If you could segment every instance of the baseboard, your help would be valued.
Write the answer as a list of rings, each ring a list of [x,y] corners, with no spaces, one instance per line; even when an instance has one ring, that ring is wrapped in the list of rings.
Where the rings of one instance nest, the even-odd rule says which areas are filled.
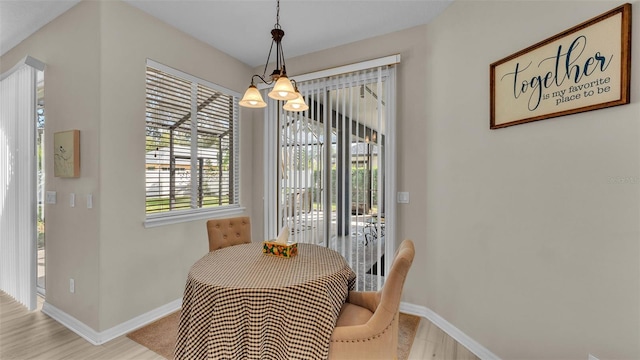
[[[70,315],[50,304],[45,300],[41,311],[75,333],[94,345],[100,345],[100,333],[96,331]]]
[[[101,332],[95,330],[63,311],[45,301],[42,308],[42,312],[49,316],[94,345],[101,345],[120,336],[128,333],[176,311],[180,309],[182,302],[182,297],[162,306]],[[425,307],[403,302],[400,305],[401,312],[426,318],[468,349],[482,360],[502,360],[490,351],[467,335],[433,311]]]
[[[464,346],[470,351],[483,360],[500,360],[500,358],[476,341],[464,333],[446,320],[430,309],[425,307],[403,302],[400,304],[400,311],[404,313],[424,317],[446,333],[458,342]]]
[[[101,332],[95,330],[68,314],[45,301],[42,308],[42,312],[49,316],[94,345],[100,345],[139,328],[180,309],[182,302],[182,298],[180,298],[120,324]]]

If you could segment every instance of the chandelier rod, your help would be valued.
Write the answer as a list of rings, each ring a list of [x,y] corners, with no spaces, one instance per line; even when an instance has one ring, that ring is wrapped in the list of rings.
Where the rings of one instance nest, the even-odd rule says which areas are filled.
[[[292,111],[303,111],[309,108],[297,88],[297,84],[295,80],[287,78],[283,46],[281,42],[285,34],[281,27],[279,22],[280,16],[280,0],[277,0],[276,19],[276,23],[271,31],[272,41],[263,72],[262,76],[256,74],[251,77],[251,84],[239,102],[240,106],[252,108],[262,108],[267,106],[255,85],[254,79],[257,77],[264,83],[268,85],[275,84],[272,90],[267,94],[271,98],[280,101],[287,101],[283,106],[283,110]],[[269,81],[266,80],[270,59],[273,52],[274,43],[276,47],[275,60],[276,69],[270,75]]]
[[[276,44],[276,70],[281,72],[279,75],[286,74],[285,62],[284,57],[283,47],[281,45],[281,41],[284,36],[284,32],[281,27],[279,23],[280,13],[280,0],[277,0],[276,21],[274,28],[271,32],[272,37],[272,41],[264,67],[262,76],[256,75],[252,76],[252,85],[253,83],[253,77],[257,76],[259,78],[267,85],[271,85],[277,78],[272,77],[268,82],[266,79],[266,74],[273,49],[274,43]],[[282,69],[280,66],[280,61],[282,61]]]

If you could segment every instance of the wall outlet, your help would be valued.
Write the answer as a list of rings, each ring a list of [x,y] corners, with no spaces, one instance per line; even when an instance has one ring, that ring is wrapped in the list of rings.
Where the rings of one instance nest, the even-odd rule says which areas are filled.
[[[70,293],[75,293],[75,281],[72,277],[69,282],[69,289]]]
[[[599,359],[591,354],[588,354],[588,360],[599,360]]]

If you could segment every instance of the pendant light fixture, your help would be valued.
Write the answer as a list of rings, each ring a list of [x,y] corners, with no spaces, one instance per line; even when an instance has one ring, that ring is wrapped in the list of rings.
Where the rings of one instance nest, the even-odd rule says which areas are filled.
[[[283,107],[287,111],[303,111],[309,108],[298,90],[294,80],[290,80],[287,76],[284,56],[281,41],[285,34],[281,28],[279,22],[280,1],[277,0],[277,8],[276,23],[273,29],[271,30],[272,42],[265,66],[262,76],[258,75],[253,75],[251,79],[251,84],[245,93],[242,99],[239,103],[240,106],[251,108],[263,108],[267,105],[254,83],[254,78],[258,78],[267,85],[275,84],[272,91],[267,94],[271,99],[287,101]],[[265,79],[266,72],[274,45],[276,46],[276,69],[270,74],[270,80]]]

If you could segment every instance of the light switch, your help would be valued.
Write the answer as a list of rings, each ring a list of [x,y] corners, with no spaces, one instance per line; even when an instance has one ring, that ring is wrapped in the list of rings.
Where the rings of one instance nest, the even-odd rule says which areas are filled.
[[[87,197],[87,208],[90,209],[93,207],[93,203],[92,194],[88,194]]]
[[[397,202],[400,203],[409,203],[409,192],[398,192],[397,195]]]
[[[71,193],[70,196],[70,207],[75,207],[75,193]]]
[[[46,204],[56,204],[56,197],[57,193],[54,191],[47,191],[46,194],[46,198],[45,200]]]

